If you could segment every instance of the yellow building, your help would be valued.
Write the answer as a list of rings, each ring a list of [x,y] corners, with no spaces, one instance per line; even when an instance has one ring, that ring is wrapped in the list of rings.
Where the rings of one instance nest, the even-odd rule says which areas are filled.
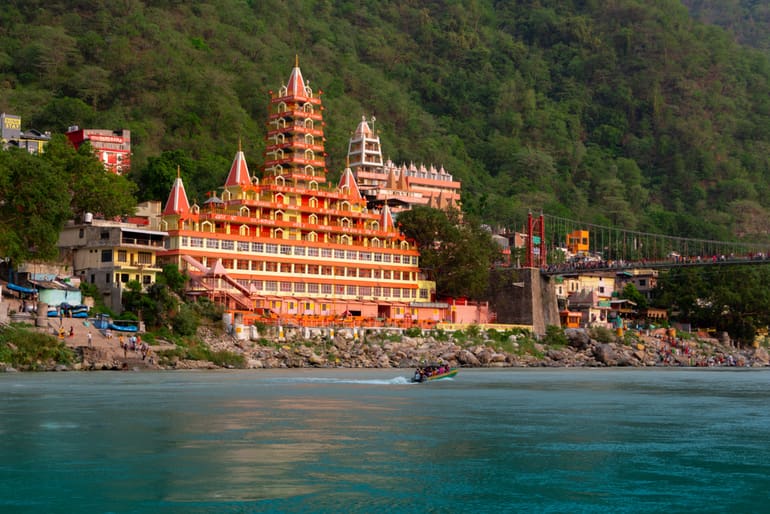
[[[569,252],[574,255],[589,252],[589,244],[590,240],[589,235],[589,231],[583,230],[575,230],[567,235],[566,245]]]

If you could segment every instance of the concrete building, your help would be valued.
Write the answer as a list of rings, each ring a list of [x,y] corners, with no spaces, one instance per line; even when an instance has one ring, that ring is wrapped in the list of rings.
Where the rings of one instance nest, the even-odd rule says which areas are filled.
[[[65,134],[69,141],[78,149],[85,141],[90,143],[97,157],[108,171],[119,175],[129,173],[131,162],[131,135],[129,130],[83,129],[77,126],[71,126]]]
[[[58,245],[62,262],[72,263],[72,274],[82,281],[95,284],[103,296],[104,303],[117,313],[122,310],[122,294],[128,282],[135,280],[145,288],[154,283],[157,274],[163,270],[159,267],[157,256],[163,249],[163,243],[167,235],[165,232],[151,230],[145,225],[104,220],[95,220],[89,214],[82,223],[69,222],[60,233]]]

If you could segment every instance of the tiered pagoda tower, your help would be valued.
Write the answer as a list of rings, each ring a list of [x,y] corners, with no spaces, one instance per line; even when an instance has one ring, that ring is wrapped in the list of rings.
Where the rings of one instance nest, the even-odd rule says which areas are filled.
[[[390,206],[395,212],[405,210],[417,205],[423,205],[440,209],[460,209],[460,196],[461,183],[457,181],[442,167],[428,166],[415,166],[414,163],[398,165],[389,160],[384,162],[380,138],[373,129],[374,116],[368,121],[363,117],[351,136],[348,149],[348,158],[361,192],[367,200],[370,207]]]
[[[356,318],[363,323],[434,323],[447,314],[430,302],[434,284],[419,280],[418,249],[399,232],[387,205],[377,210],[368,209],[349,166],[343,171],[339,184],[327,184],[321,97],[308,86],[296,62],[286,85],[270,95],[265,157],[262,178],[251,175],[243,152],[239,147],[217,201],[207,201],[203,207],[188,204],[181,177],[176,179],[158,228],[169,232],[169,243],[163,259],[180,267],[193,277],[191,294],[201,294],[226,305],[230,309],[268,314],[272,318],[307,326],[330,321],[330,317]]]

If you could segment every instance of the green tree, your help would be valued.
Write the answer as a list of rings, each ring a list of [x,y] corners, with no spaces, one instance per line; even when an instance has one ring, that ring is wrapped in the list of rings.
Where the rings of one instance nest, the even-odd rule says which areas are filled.
[[[427,207],[416,207],[399,214],[398,219],[399,226],[405,235],[415,240],[420,250],[421,268],[429,279],[436,281],[438,294],[445,296],[480,298],[487,288],[489,273],[492,264],[499,255],[500,249],[492,239],[489,232],[481,228],[478,223],[468,220],[460,222],[458,212],[454,211],[447,212]]]
[[[629,283],[624,286],[621,296],[621,298],[629,300],[635,303],[637,309],[645,309],[648,305],[648,301],[645,295],[638,290],[633,283]]]
[[[65,176],[57,166],[25,151],[12,149],[8,151],[0,151],[0,254],[17,265],[30,259],[51,259],[58,255],[57,243],[60,230],[71,214],[69,207],[70,197]]]

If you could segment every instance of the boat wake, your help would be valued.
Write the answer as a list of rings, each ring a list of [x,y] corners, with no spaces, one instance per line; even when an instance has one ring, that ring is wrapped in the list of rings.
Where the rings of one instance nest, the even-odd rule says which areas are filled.
[[[356,384],[379,385],[411,385],[412,383],[410,379],[402,376],[398,376],[387,379],[365,379],[331,378],[301,377],[281,380],[282,382],[299,383],[309,383],[342,384]]]

